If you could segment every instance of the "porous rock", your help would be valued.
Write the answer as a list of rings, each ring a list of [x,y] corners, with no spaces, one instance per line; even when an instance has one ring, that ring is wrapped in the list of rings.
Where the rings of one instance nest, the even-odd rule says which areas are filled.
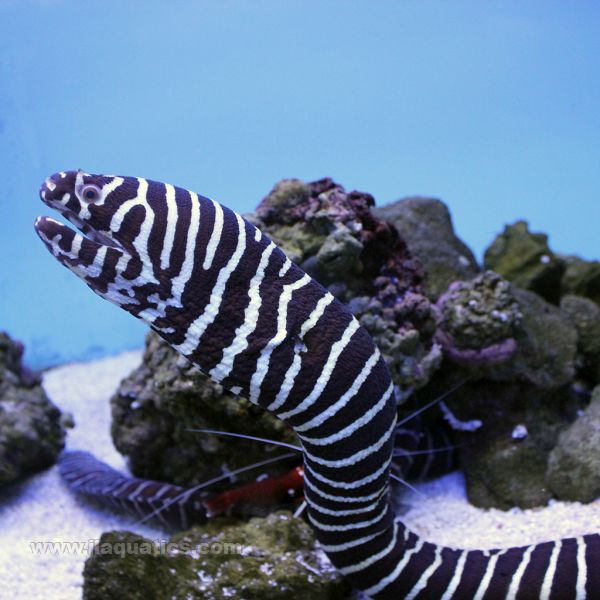
[[[49,399],[42,388],[40,377],[23,367],[22,363],[23,347],[19,342],[15,342],[5,333],[0,333],[0,484],[10,482],[32,473],[42,470],[51,466],[64,446],[65,432],[61,419],[61,412]]]
[[[600,306],[600,261],[587,261],[575,256],[568,256],[563,259],[566,265],[561,284],[563,294],[574,294],[588,298]]]
[[[287,255],[343,302],[347,302],[353,312],[374,338],[391,368],[393,379],[399,389],[410,390],[423,386],[439,366],[441,358],[440,346],[432,340],[435,329],[435,313],[423,290],[421,265],[413,256],[395,227],[375,214],[373,196],[362,192],[349,192],[329,178],[305,184],[296,180],[283,180],[262,200],[251,220],[283,248]]]
[[[590,299],[570,294],[562,297],[560,307],[562,312],[567,315],[575,327],[578,335],[577,346],[579,356],[578,365],[578,374],[593,385],[600,382],[600,307]]]
[[[139,600],[155,598],[219,600],[308,599],[340,600],[347,597],[348,587],[320,550],[315,549],[313,532],[306,523],[284,512],[276,512],[263,519],[255,518],[244,524],[229,522],[213,522],[203,527],[196,527],[173,537],[160,549],[153,553],[151,541],[129,532],[111,532],[103,534],[92,555],[85,563],[83,600],[99,600],[112,597]]]
[[[458,416],[465,419],[480,418],[483,424],[476,432],[459,432],[458,442],[465,444],[460,450],[460,462],[466,478],[469,501],[479,507],[508,509],[514,507],[529,508],[546,504],[553,496],[546,475],[549,454],[566,424],[565,414],[571,403],[568,393],[564,389],[547,391],[522,383],[502,383],[483,380],[466,386],[457,395],[457,400],[449,403]]]
[[[467,282],[461,281],[453,282],[437,302],[439,313],[437,337],[451,360],[466,367],[476,367],[501,363],[508,359],[516,350],[517,346],[514,338],[522,317],[517,300],[511,291],[509,282],[494,272],[487,271]]]
[[[564,261],[552,252],[548,244],[548,235],[541,233],[533,233],[529,231],[528,223],[522,220],[506,226],[503,232],[497,236],[484,253],[484,267],[497,272],[517,286],[535,292],[548,301],[557,304],[561,294],[561,279],[565,268]]]
[[[362,243],[352,235],[351,231],[346,226],[340,226],[334,230],[331,234],[326,237],[316,256],[319,266],[331,279],[353,273],[359,275],[362,269],[362,264],[359,259],[363,249]]]
[[[183,486],[197,484],[235,469],[284,454],[280,448],[251,441],[195,432],[192,429],[204,428],[258,436],[278,441],[296,442],[295,433],[281,421],[245,399],[236,397],[208,378],[154,333],[148,333],[142,363],[121,384],[112,398],[112,435],[116,448],[128,458],[130,467],[135,476],[172,482]],[[282,463],[227,479],[209,489],[215,491],[253,480],[263,472],[277,473],[290,467],[287,462]]]
[[[560,434],[557,445],[550,454],[548,464],[548,481],[553,492],[560,500],[590,502],[600,496],[600,454],[598,450],[600,446],[600,385],[594,391],[590,404],[580,415],[575,422]]]
[[[569,384],[575,376],[577,351],[577,333],[575,327],[568,317],[557,308],[536,294],[513,286],[512,293],[517,301],[522,317],[515,332],[517,350],[509,360],[491,368],[489,372],[490,378],[500,381],[523,381],[542,389],[556,389]]]
[[[456,280],[468,280],[480,271],[474,255],[467,245],[455,234],[450,213],[447,206],[439,199],[420,197],[412,197],[399,200],[373,210],[376,216],[393,224],[407,244],[410,252],[422,262],[424,273],[424,291],[429,298],[436,299],[445,291],[450,283]]]
[[[448,358],[460,366],[468,368],[485,368],[485,376],[496,381],[516,382],[520,381],[545,389],[557,388],[568,384],[575,375],[577,344],[577,332],[571,320],[555,306],[547,302],[535,293],[512,286],[504,279],[492,271],[487,271],[467,282],[454,282],[438,300],[439,320],[436,338],[442,345]]]
[[[461,431],[456,434],[463,446],[460,450],[461,466],[465,473],[469,500],[477,506],[507,508],[514,506],[526,508],[546,503],[552,496],[546,473],[549,453],[555,445],[558,435],[574,417],[577,404],[569,388],[574,378],[577,356],[577,334],[574,325],[563,312],[534,293],[517,288],[496,273],[487,271],[467,282],[454,282],[437,302],[440,316],[436,337],[442,344],[447,361],[424,392],[426,402],[450,389],[457,381],[471,378],[447,402],[454,417],[464,424],[480,422],[481,426],[473,431]]]

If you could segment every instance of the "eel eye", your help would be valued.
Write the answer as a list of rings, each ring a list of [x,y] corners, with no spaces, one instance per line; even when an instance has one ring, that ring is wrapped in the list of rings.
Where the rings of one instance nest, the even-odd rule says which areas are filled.
[[[90,202],[95,202],[101,198],[101,191],[99,187],[92,184],[88,184],[83,187],[81,191],[81,196],[85,201]]]

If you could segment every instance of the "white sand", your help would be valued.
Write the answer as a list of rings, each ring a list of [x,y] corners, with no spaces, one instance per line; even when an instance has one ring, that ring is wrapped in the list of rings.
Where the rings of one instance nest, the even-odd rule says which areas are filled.
[[[464,479],[461,473],[456,472],[416,487],[425,497],[410,491],[402,500],[412,507],[403,517],[404,522],[414,531],[430,541],[453,547],[488,549],[524,545],[600,532],[600,499],[590,504],[551,501],[548,506],[524,510],[514,508],[509,511],[494,509],[485,510],[474,507],[467,502]]]
[[[0,598],[66,600],[80,599],[82,594],[82,569],[87,556],[86,549],[55,554],[48,552],[37,554],[30,549],[30,542],[85,542],[98,539],[102,532],[114,529],[132,529],[132,520],[78,501],[62,483],[56,466],[18,485],[12,486],[0,496]],[[140,363],[141,352],[129,352],[119,356],[90,363],[66,365],[47,372],[44,377],[44,386],[49,396],[61,409],[72,413],[77,426],[67,432],[67,448],[89,450],[99,458],[120,469],[124,469],[124,460],[113,447],[110,436],[110,410],[109,399],[121,379]],[[165,538],[164,534],[148,526],[135,529],[153,539]]]
[[[53,467],[19,485],[11,486],[0,495],[0,597],[59,600],[81,599],[82,572],[86,551],[59,554],[31,552],[30,542],[85,542],[98,539],[102,532],[113,529],[129,529],[153,539],[166,539],[166,534],[149,527],[134,526],[131,518],[118,516],[77,500],[60,481],[57,468]],[[467,503],[462,475],[455,473],[417,487],[424,497],[409,491],[402,501],[412,507],[402,518],[412,529],[429,540],[456,547],[489,548],[525,544],[600,531],[600,501],[590,504],[553,502],[550,506],[534,510],[486,511],[474,508]],[[45,374],[44,386],[50,397],[61,409],[74,415],[76,427],[68,433],[67,448],[88,450],[117,469],[125,469],[124,459],[113,448],[110,436],[110,408],[108,400],[120,381],[140,362],[141,352],[129,352],[119,356],[90,363],[68,365],[54,369]]]

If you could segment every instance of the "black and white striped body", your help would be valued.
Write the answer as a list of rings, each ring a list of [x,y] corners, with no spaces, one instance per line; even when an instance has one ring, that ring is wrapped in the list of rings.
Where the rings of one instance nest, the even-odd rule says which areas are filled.
[[[393,453],[396,412],[392,383],[387,367],[371,339],[345,307],[294,264],[266,236],[235,213],[206,198],[172,186],[136,178],[93,176],[78,171],[52,175],[41,189],[42,200],[57,209],[88,235],[89,239],[50,219],[39,218],[35,229],[53,254],[98,293],[148,322],[165,340],[218,382],[276,414],[291,425],[299,435],[304,451],[306,497],[310,520],[328,557],[355,586],[374,598],[573,598],[596,597],[600,579],[594,565],[600,561],[600,536],[596,535],[527,547],[485,552],[448,549],[423,541],[396,521],[388,497],[389,472]]]
[[[457,468],[457,448],[453,443],[452,432],[444,421],[438,419],[433,425],[425,421],[418,415],[409,415],[404,422],[397,426],[394,433],[394,447],[391,466],[392,472],[400,479],[410,481],[421,482],[451,472]]]
[[[240,485],[231,485],[225,491],[214,493],[214,485],[237,473],[226,473],[193,487],[187,487],[125,475],[85,451],[66,451],[61,454],[58,464],[61,477],[72,491],[102,505],[132,514],[143,522],[151,519],[159,525],[182,530],[218,515],[257,516],[294,501],[303,493],[304,470],[299,465],[282,475],[270,476],[261,475],[256,481]],[[400,481],[413,480],[421,481],[431,476],[449,472],[455,467],[454,448],[443,428],[430,429],[417,416],[404,426],[398,426],[393,434],[395,447],[391,470]],[[240,471],[245,471],[266,465],[262,462],[243,466]],[[298,463],[301,459],[301,449],[298,447]],[[242,438],[244,434],[231,434]]]
[[[146,520],[151,514],[159,524],[168,528],[186,529],[192,525],[204,523],[208,516],[203,502],[206,497],[205,493],[167,483],[125,476],[88,453],[81,451],[64,452],[59,459],[59,468],[62,477],[72,490],[101,502],[132,513],[138,518]]]

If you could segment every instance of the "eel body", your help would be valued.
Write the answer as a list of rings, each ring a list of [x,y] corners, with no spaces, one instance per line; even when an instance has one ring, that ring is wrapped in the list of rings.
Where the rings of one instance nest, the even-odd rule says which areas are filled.
[[[265,234],[231,210],[194,192],[142,178],[96,175],[73,170],[49,176],[40,189],[41,199],[77,227],[80,233],[50,218],[39,217],[34,228],[51,253],[98,294],[145,321],[177,350],[217,382],[270,411],[296,429],[303,448],[305,491],[309,517],[318,539],[331,561],[357,588],[375,599],[559,599],[600,597],[600,534],[520,547],[486,551],[453,549],[424,541],[395,517],[388,493],[396,423],[394,391],[389,371],[373,341],[343,304],[288,259]]]
[[[193,525],[205,523],[208,519],[223,514],[244,516],[260,514],[291,501],[302,494],[303,475],[301,467],[295,467],[287,473],[236,486],[219,493],[209,493],[204,489],[211,486],[205,484],[192,487],[184,487],[173,484],[125,475],[85,451],[68,451],[62,453],[59,459],[59,469],[62,478],[71,490],[104,505],[131,513],[142,522],[151,520],[168,529],[185,530]]]
[[[220,515],[256,516],[300,500],[303,494],[304,474],[302,467],[298,465],[285,473],[273,476],[262,474],[254,481],[240,485],[231,484],[228,489],[216,493],[212,492],[212,484],[231,478],[232,473],[226,473],[193,487],[187,487],[125,475],[85,451],[66,451],[61,454],[58,463],[61,477],[72,491],[106,506],[131,513],[142,522],[150,520],[169,529],[184,530],[194,524],[206,523],[207,519]],[[419,481],[449,472],[456,466],[456,456],[450,439],[441,422],[436,428],[427,427],[418,415],[405,425],[396,428],[394,440],[395,447],[391,470],[399,479]],[[263,465],[258,464],[243,467],[242,472]]]
[[[204,523],[208,517],[205,502],[207,498],[205,493],[167,483],[126,476],[84,451],[63,452],[59,459],[59,468],[61,476],[70,488],[79,493],[93,498],[101,503],[131,512],[141,519],[145,520],[152,514],[158,523],[169,528],[186,529],[193,524]]]

